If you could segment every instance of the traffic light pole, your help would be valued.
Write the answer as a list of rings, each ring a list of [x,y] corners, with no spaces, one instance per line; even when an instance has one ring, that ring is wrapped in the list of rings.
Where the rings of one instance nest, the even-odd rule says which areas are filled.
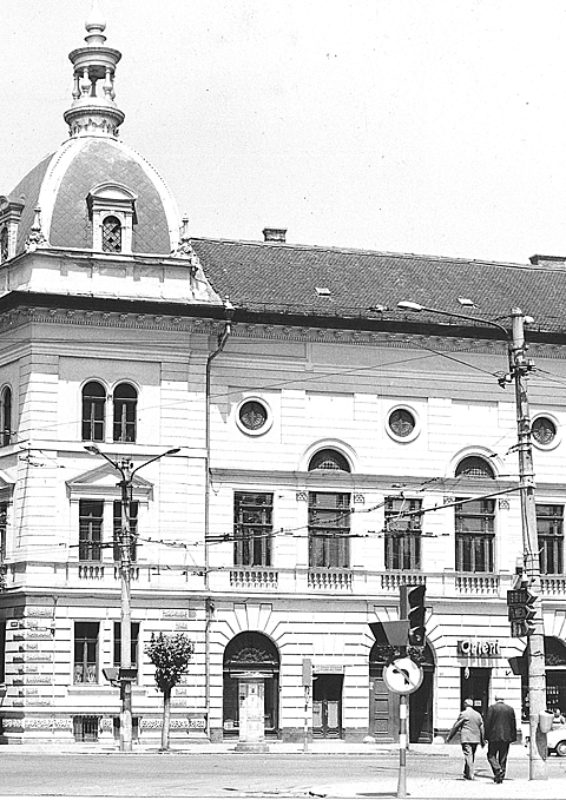
[[[520,491],[525,572],[529,581],[529,590],[534,597],[532,607],[535,613],[532,623],[533,629],[528,636],[527,653],[529,713],[529,780],[547,778],[546,762],[547,752],[546,733],[543,733],[539,724],[540,714],[546,710],[546,684],[544,642],[544,630],[542,614],[539,553],[536,516],[534,470],[533,465],[531,431],[527,389],[527,376],[530,366],[525,356],[524,316],[520,309],[514,308],[511,313],[512,321],[512,340],[510,347],[512,377],[514,381],[517,420]]]
[[[540,568],[536,516],[534,471],[533,467],[531,429],[526,379],[531,366],[525,356],[526,347],[524,334],[525,316],[519,307],[511,310],[512,328],[511,336],[506,328],[497,322],[465,314],[456,313],[425,306],[409,301],[403,301],[397,304],[399,308],[414,312],[427,312],[492,326],[502,332],[508,344],[510,374],[500,379],[502,387],[508,382],[514,381],[518,437],[519,471],[519,485],[521,506],[524,567],[534,599],[532,606],[534,611],[533,628],[527,639],[527,652],[529,695],[529,779],[546,779],[546,737],[539,725],[540,714],[546,710],[546,684],[542,606],[540,595]]]

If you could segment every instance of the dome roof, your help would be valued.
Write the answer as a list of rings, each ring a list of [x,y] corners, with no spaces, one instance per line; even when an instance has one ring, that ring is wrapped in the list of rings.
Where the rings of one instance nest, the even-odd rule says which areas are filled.
[[[36,246],[84,249],[101,252],[168,256],[179,247],[179,218],[174,199],[158,174],[141,156],[118,139],[118,130],[125,116],[115,103],[115,72],[122,53],[105,45],[105,24],[95,7],[86,23],[85,45],[68,54],[73,67],[72,103],[63,115],[68,125],[70,138],[26,175],[8,197],[0,197],[0,263]]]
[[[23,252],[34,221],[34,210],[39,207],[41,214],[41,230],[47,245],[51,247],[93,249],[92,221],[88,199],[100,184],[111,184],[129,192],[134,199],[136,222],[132,230],[132,253],[169,255],[178,243],[178,215],[175,202],[166,186],[155,170],[139,154],[116,139],[92,136],[84,136],[70,139],[28,173],[10,194],[9,200],[25,203],[18,228],[16,253]]]

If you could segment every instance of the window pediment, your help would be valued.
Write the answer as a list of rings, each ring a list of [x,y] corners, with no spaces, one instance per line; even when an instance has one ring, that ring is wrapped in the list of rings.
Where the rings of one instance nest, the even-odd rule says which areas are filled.
[[[93,250],[105,252],[119,252],[131,254],[133,226],[138,223],[136,208],[137,195],[126,186],[122,184],[112,182],[100,183],[91,189],[86,198],[89,217],[92,222],[92,234]],[[105,237],[109,219],[113,220],[114,227],[118,226],[120,231],[119,246],[108,247]]]
[[[117,484],[121,476],[109,465],[104,464],[80,474],[66,482],[68,494],[71,500],[77,500],[85,498],[101,497],[108,498],[121,498],[121,489]],[[134,499],[143,502],[148,502],[153,496],[153,484],[136,474],[132,482],[132,494]]]

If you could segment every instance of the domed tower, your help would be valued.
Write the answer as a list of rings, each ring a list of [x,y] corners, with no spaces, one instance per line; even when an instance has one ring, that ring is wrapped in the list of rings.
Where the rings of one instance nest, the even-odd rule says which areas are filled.
[[[118,139],[119,129],[125,115],[115,102],[115,73],[122,53],[106,45],[105,23],[94,9],[86,23],[85,45],[74,50],[69,54],[74,76],[71,106],[63,113],[69,129],[69,137],[60,147],[31,170],[8,196],[0,196],[0,265],[37,248],[87,251],[91,254],[155,255],[167,257],[177,251],[179,239],[178,214],[174,200],[162,179],[146,160]]]

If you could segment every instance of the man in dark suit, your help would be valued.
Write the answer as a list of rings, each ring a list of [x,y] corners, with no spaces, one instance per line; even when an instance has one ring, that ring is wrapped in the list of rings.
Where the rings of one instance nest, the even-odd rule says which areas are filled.
[[[516,719],[514,709],[505,703],[501,695],[495,695],[496,702],[488,708],[485,720],[485,737],[488,742],[487,758],[493,772],[495,783],[502,783],[505,777],[507,758],[510,744],[515,741],[517,736]]]

